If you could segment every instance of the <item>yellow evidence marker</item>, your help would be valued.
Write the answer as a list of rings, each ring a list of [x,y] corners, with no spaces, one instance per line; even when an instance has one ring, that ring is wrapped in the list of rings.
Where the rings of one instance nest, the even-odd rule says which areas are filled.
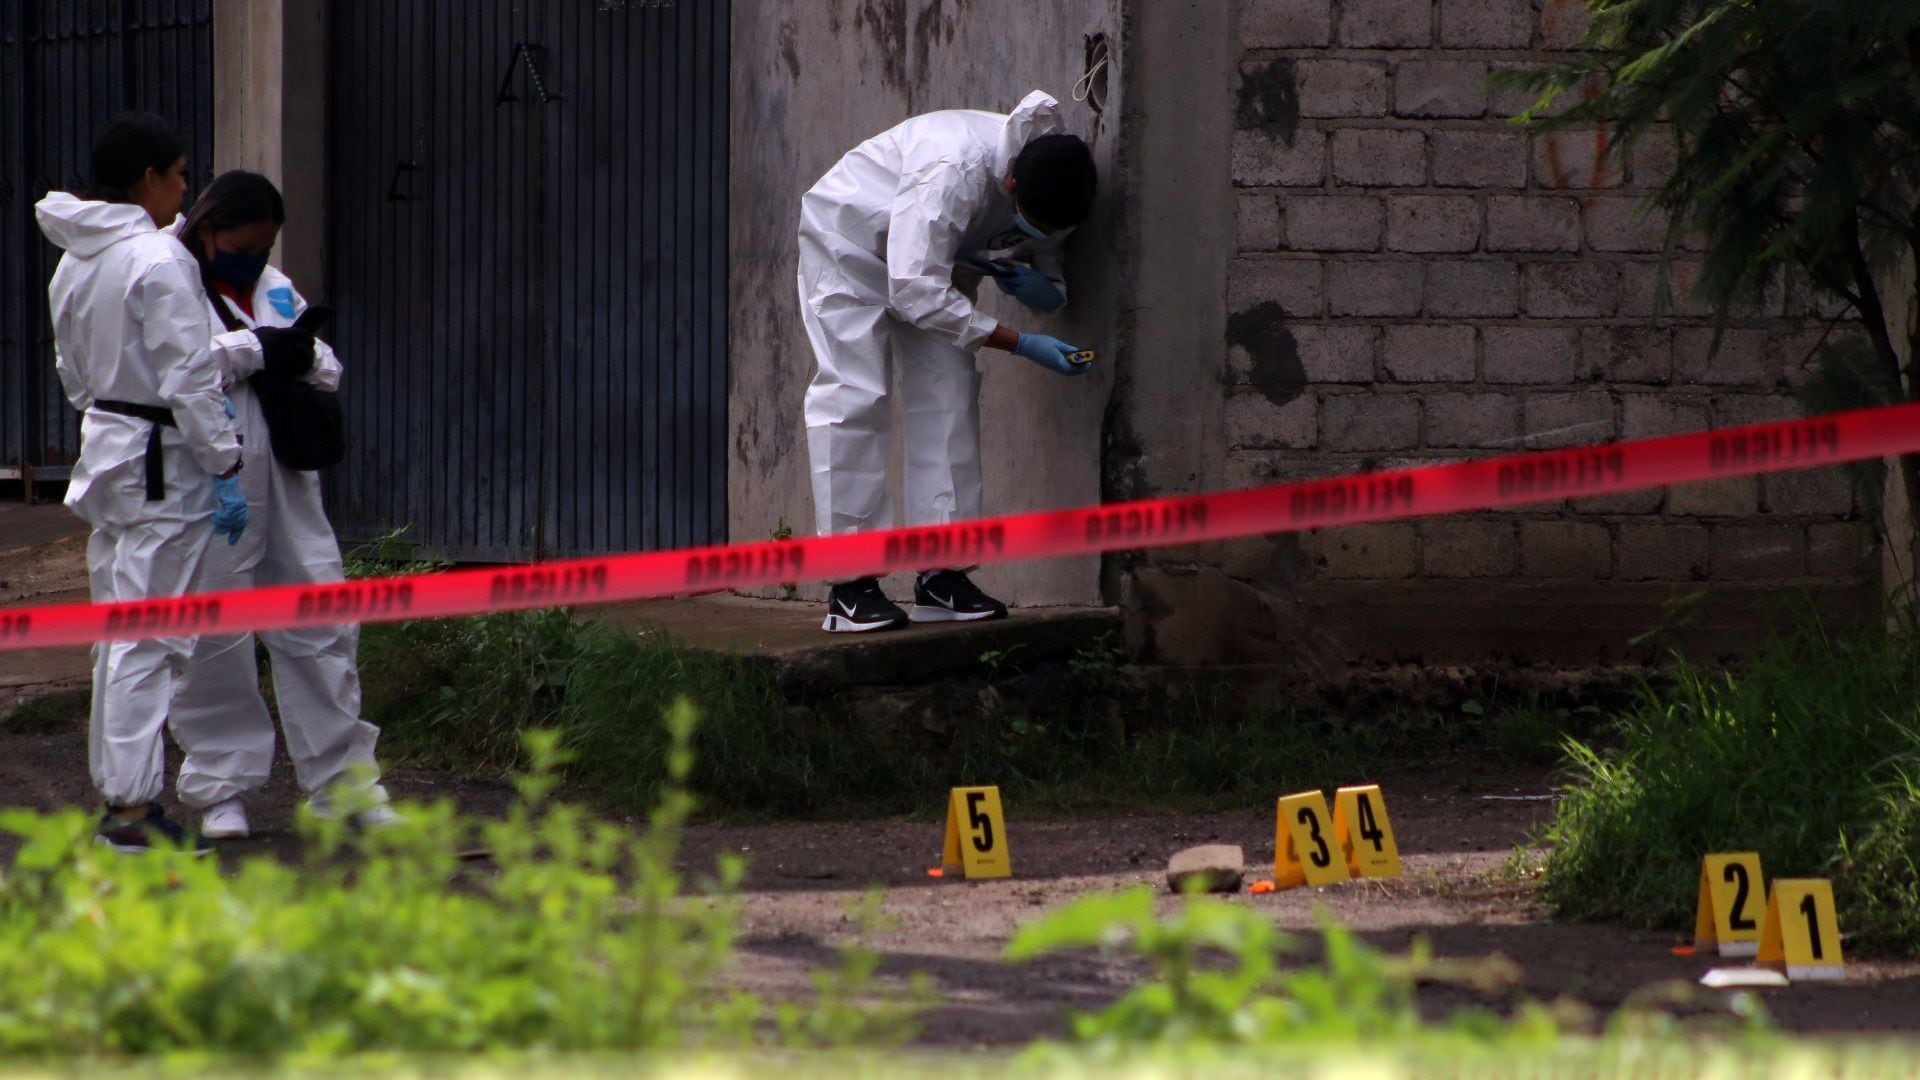
[[[1758,965],[1783,970],[1790,980],[1836,980],[1843,977],[1843,960],[1831,883],[1824,879],[1781,879],[1774,881],[1763,924],[1757,959]]]
[[[1379,785],[1341,787],[1336,791],[1332,833],[1340,840],[1351,875],[1357,878],[1396,878],[1402,875],[1401,862]]]
[[[1331,824],[1325,799],[1317,790],[1282,797],[1278,802],[1276,829],[1276,859],[1274,883],[1279,890],[1306,885],[1321,886],[1350,880],[1346,859],[1336,856],[1335,847],[1340,839]]]
[[[1012,876],[1002,806],[997,786],[952,788],[950,796],[942,861],[944,871],[963,870],[967,879],[1006,878]]]
[[[1714,948],[1722,957],[1748,957],[1756,955],[1761,937],[1760,915],[1765,911],[1763,900],[1766,893],[1759,854],[1752,852],[1709,854],[1704,857],[1700,876],[1693,947],[1699,952]]]

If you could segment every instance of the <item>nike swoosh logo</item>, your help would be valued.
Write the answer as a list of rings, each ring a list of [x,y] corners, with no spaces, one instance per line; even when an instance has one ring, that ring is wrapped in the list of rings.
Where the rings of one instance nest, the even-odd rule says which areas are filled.
[[[837,605],[840,609],[847,617],[852,618],[856,615],[855,609],[844,601],[836,601]]]
[[[927,594],[929,599],[942,606],[953,609],[957,606],[951,598],[944,598],[934,593],[929,590]]]

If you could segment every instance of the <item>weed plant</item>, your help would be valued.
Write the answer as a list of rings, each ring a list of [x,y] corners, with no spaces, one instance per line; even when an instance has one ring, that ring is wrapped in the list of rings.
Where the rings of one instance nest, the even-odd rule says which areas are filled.
[[[1920,951],[1920,900],[1913,875],[1920,860],[1920,807],[1914,786],[1920,767],[1920,645],[1911,631],[1833,634],[1810,622],[1795,632],[1778,637],[1738,671],[1679,660],[1668,688],[1651,689],[1617,721],[1617,747],[1606,751],[1574,740],[1568,743],[1573,778],[1543,838],[1551,847],[1545,866],[1546,897],[1567,915],[1678,929],[1691,919],[1700,857],[1714,851],[1757,850],[1769,877],[1833,875],[1839,897],[1841,924],[1858,945]]]
[[[682,702],[666,715],[665,783],[658,802],[637,832],[548,801],[564,753],[550,733],[527,737],[528,773],[517,778],[518,799],[503,819],[481,823],[460,819],[448,803],[403,806],[400,824],[355,837],[342,824],[303,817],[304,865],[257,857],[237,868],[167,850],[128,858],[93,843],[93,820],[83,812],[0,814],[0,826],[25,842],[0,884],[0,1058],[214,1053],[320,1060],[361,1052],[459,1053],[507,1048],[564,1051],[742,1048],[776,1031],[808,1045],[897,1041],[912,1032],[899,1010],[878,1010],[879,1028],[846,1003],[873,997],[871,955],[849,949],[841,971],[821,976],[819,1012],[792,1004],[772,1015],[750,996],[720,989],[734,952],[740,862],[723,858],[701,896],[686,896],[675,862],[692,799],[683,786],[691,771],[695,712]],[[476,865],[461,853],[477,840],[489,857]]]

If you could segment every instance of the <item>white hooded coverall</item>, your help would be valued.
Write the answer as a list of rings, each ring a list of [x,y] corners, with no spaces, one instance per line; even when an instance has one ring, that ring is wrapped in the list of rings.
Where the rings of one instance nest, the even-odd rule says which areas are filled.
[[[51,193],[35,207],[41,230],[64,252],[49,289],[58,374],[69,402],[82,414],[80,455],[71,476],[65,505],[93,528],[88,549],[90,589],[94,602],[180,597],[192,589],[211,536],[212,479],[240,461],[241,445],[225,413],[221,363],[212,355],[216,329],[204,299],[197,263],[174,237],[157,229],[143,208]],[[193,646],[192,636],[96,644],[90,731],[91,777],[109,806],[130,807],[158,801],[164,786],[162,730],[173,689]],[[95,403],[112,401],[170,410],[176,426],[160,426],[165,482],[161,499],[147,499],[147,449],[153,423],[101,410]],[[220,335],[228,364],[258,370],[262,357],[252,333]]]
[[[908,120],[851,150],[803,196],[799,232],[798,285],[802,315],[819,366],[804,399],[817,529],[823,535],[894,526],[887,471],[891,449],[890,358],[900,362],[907,525],[934,525],[981,516],[981,474],[978,415],[980,379],[973,355],[998,325],[951,281],[957,261],[1004,257],[1029,262],[1064,289],[1061,246],[1070,229],[1032,240],[1014,225],[1015,205],[1002,185],[1019,153],[1033,138],[1062,131],[1056,99],[1035,90],[1010,115],[964,110],[934,112]]]
[[[324,510],[318,473],[288,468],[271,453],[269,429],[259,399],[245,378],[235,377],[227,388],[244,442],[252,451],[239,480],[250,509],[248,529],[236,545],[212,544],[203,563],[199,590],[214,591],[274,585],[336,584],[345,578],[339,546]],[[289,753],[302,789],[325,802],[333,782],[350,773],[355,783],[374,785],[353,800],[356,808],[386,801],[374,755],[379,729],[360,719],[361,687],[357,664],[357,625],[347,624],[260,632],[271,659],[275,693]],[[274,724],[259,689],[253,634],[200,636],[184,677],[175,686],[170,727],[185,756],[178,780],[180,800],[200,810],[262,787],[269,777],[274,755]],[[243,327],[289,327],[308,306],[285,274],[269,265],[251,292],[252,316],[224,297],[217,299]],[[306,381],[329,392],[338,388],[343,366],[327,343],[316,341],[316,362]],[[216,310],[208,308],[217,325],[227,325]]]

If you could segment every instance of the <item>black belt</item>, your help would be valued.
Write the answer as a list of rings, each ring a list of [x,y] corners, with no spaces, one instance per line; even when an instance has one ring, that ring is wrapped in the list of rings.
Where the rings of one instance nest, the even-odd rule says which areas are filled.
[[[165,494],[165,474],[161,428],[178,426],[171,410],[163,407],[116,401],[96,400],[92,406],[100,411],[147,421],[152,425],[146,451],[146,502],[162,501]]]

